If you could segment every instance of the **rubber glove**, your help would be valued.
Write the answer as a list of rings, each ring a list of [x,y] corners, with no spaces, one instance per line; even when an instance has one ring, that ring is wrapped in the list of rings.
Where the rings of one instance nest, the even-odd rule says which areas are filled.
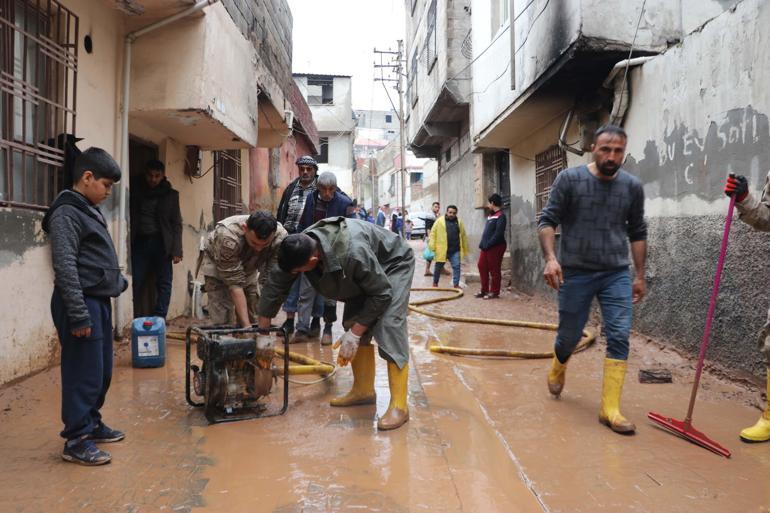
[[[727,177],[724,191],[727,196],[735,195],[736,202],[741,203],[749,193],[747,180],[745,176],[732,174]]]
[[[355,335],[352,331],[347,330],[336,342],[332,347],[335,349],[339,348],[337,359],[337,364],[340,366],[346,366],[354,357],[358,348],[360,340],[360,336]]]

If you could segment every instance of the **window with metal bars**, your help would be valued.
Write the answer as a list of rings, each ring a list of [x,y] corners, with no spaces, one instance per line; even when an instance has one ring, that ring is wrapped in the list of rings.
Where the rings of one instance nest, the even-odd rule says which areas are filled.
[[[213,214],[215,222],[243,212],[243,205],[241,199],[241,167],[240,150],[214,151],[214,191]]]
[[[559,172],[567,168],[567,161],[566,152],[555,144],[543,152],[536,154],[535,160],[536,162],[536,202],[537,212],[536,217],[538,220],[543,210],[547,204],[551,188]]]
[[[427,34],[425,43],[426,65],[428,74],[430,74],[437,59],[437,32],[436,21],[437,11],[436,0],[432,0],[428,10],[427,23]]]
[[[75,14],[54,0],[29,2],[22,0],[0,0],[0,205],[39,209],[46,209],[63,186],[64,147],[56,142],[60,134],[75,134],[79,20]]]

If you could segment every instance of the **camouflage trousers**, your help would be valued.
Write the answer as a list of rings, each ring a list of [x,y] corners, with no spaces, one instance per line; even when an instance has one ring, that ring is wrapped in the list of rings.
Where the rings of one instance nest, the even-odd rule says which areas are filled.
[[[205,289],[208,296],[208,311],[211,323],[214,325],[233,325],[237,324],[233,301],[232,301],[229,288],[225,283],[218,279],[210,276],[205,276]],[[250,321],[253,323],[257,323],[259,296],[256,275],[252,279],[247,279],[246,284],[243,288],[246,297]]]

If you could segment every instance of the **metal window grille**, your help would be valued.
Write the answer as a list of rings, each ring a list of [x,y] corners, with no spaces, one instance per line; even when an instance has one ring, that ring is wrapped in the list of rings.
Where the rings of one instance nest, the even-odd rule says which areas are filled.
[[[241,199],[241,169],[240,150],[214,151],[214,193],[213,212],[215,223],[228,217],[239,214],[243,211],[243,205]]]
[[[64,147],[56,143],[58,134],[75,134],[79,20],[75,14],[54,0],[0,0],[0,205],[40,209],[46,209],[63,186]]]
[[[409,106],[414,107],[418,99],[418,92],[416,88],[416,84],[418,71],[418,56],[416,51],[412,58],[410,72],[408,77],[407,86],[407,98]]]
[[[427,27],[427,35],[425,44],[426,52],[426,64],[429,75],[433,67],[437,59],[437,39],[436,16],[437,7],[436,4],[436,0],[432,0],[428,10]]]
[[[536,162],[536,195],[537,219],[539,219],[543,209],[547,204],[552,185],[558,173],[567,168],[567,162],[566,151],[555,145],[549,148],[545,151],[537,154],[535,158]]]

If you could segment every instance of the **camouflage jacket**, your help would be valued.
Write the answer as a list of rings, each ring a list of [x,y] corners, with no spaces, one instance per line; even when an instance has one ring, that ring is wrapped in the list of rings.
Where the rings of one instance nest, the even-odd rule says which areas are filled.
[[[227,218],[217,223],[215,227],[207,236],[200,272],[204,275],[218,279],[226,284],[229,288],[242,287],[249,281],[257,279],[256,273],[260,272],[258,280],[260,287],[264,286],[267,280],[268,270],[272,265],[277,263],[278,248],[288,233],[279,222],[276,235],[270,246],[259,252],[253,249],[246,241],[244,227],[249,215],[235,215]]]
[[[741,220],[756,229],[762,231],[770,231],[770,174],[768,174],[760,199],[755,198],[753,194],[749,193],[744,200],[736,205]]]

